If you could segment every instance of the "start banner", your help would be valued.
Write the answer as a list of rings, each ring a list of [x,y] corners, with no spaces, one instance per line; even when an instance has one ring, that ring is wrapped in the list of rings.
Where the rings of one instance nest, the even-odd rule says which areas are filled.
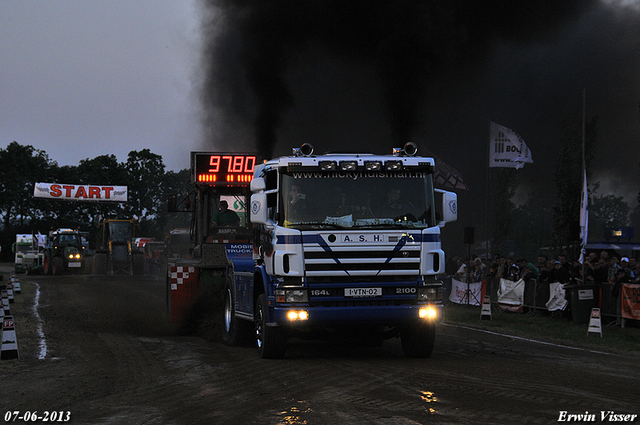
[[[35,183],[34,190],[34,197],[38,198],[63,200],[84,201],[109,202],[127,202],[127,186],[101,185],[85,185],[52,183]]]
[[[621,316],[627,319],[640,320],[640,285],[634,284],[622,284],[621,299]]]

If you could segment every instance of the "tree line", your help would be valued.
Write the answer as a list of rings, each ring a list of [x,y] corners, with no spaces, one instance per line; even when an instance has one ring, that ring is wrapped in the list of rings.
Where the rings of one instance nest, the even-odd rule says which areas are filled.
[[[178,172],[166,170],[161,156],[153,153],[148,149],[130,151],[125,162],[119,162],[114,155],[104,155],[89,159],[81,160],[77,166],[61,166],[44,151],[29,145],[22,145],[14,141],[0,151],[0,243],[2,247],[2,257],[5,261],[11,258],[11,245],[18,233],[47,232],[53,228],[77,228],[95,234],[99,218],[136,218],[140,224],[137,234],[162,240],[169,230],[178,227],[188,227],[190,217],[183,213],[168,213],[167,208],[168,195],[183,193],[189,190],[189,169],[184,169]],[[55,200],[34,198],[33,194],[35,182],[92,185],[115,185],[128,187],[128,203],[111,203]]]
[[[121,218],[137,218],[140,224],[139,235],[162,239],[170,229],[189,226],[189,215],[184,213],[169,213],[167,209],[167,196],[189,193],[189,169],[176,172],[166,170],[161,156],[153,153],[148,149],[129,152],[126,162],[120,163],[114,155],[104,155],[80,161],[77,166],[60,166],[43,151],[14,141],[0,151],[0,241],[3,259],[9,259],[16,233],[45,232],[52,228],[72,227],[95,233],[98,217]],[[508,242],[513,241],[518,256],[536,257],[541,247],[550,247],[555,252],[564,252],[574,256],[580,247],[580,229],[579,224],[582,183],[582,123],[576,120],[566,122],[559,143],[561,149],[555,163],[553,179],[555,188],[535,187],[522,205],[515,205],[512,199],[520,183],[517,169],[492,169],[491,224],[492,252],[509,253]],[[608,194],[599,194],[599,184],[591,179],[592,152],[598,141],[598,121],[596,116],[585,124],[586,165],[590,192],[589,241],[602,240],[605,228],[633,226],[640,223],[640,192],[638,196],[639,205],[632,209],[624,198]],[[74,184],[128,186],[128,203],[103,203],[48,200],[33,198],[34,182],[52,182]],[[465,248],[453,245],[455,252]]]

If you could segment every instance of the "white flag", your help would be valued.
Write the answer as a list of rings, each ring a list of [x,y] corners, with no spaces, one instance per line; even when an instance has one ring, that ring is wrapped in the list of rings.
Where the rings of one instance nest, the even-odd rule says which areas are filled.
[[[46,237],[43,235],[38,231],[37,239],[39,248],[45,248],[46,246]]]
[[[580,262],[583,263],[586,250],[586,246],[588,239],[588,221],[589,217],[588,204],[588,191],[586,171],[583,166],[583,184],[581,204],[580,211],[580,221],[581,243],[581,251]]]
[[[522,138],[512,130],[492,122],[490,124],[490,157],[489,166],[493,167],[514,168],[519,169],[523,167],[525,163],[533,163],[531,152]]]

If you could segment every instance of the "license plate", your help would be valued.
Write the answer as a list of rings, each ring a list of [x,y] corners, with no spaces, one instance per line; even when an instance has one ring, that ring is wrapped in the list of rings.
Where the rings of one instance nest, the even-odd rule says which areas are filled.
[[[345,297],[373,297],[382,296],[382,288],[379,287],[375,288],[345,288]]]
[[[68,265],[68,267],[81,267],[81,262],[69,262]]]

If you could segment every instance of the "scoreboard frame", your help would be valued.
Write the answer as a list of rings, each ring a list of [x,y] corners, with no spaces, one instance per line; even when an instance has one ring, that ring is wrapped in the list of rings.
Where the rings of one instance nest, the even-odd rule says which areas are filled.
[[[257,155],[250,153],[228,152],[191,152],[191,179],[193,184],[211,186],[234,187],[239,187],[248,186],[253,178],[253,174],[255,167],[258,163]]]

